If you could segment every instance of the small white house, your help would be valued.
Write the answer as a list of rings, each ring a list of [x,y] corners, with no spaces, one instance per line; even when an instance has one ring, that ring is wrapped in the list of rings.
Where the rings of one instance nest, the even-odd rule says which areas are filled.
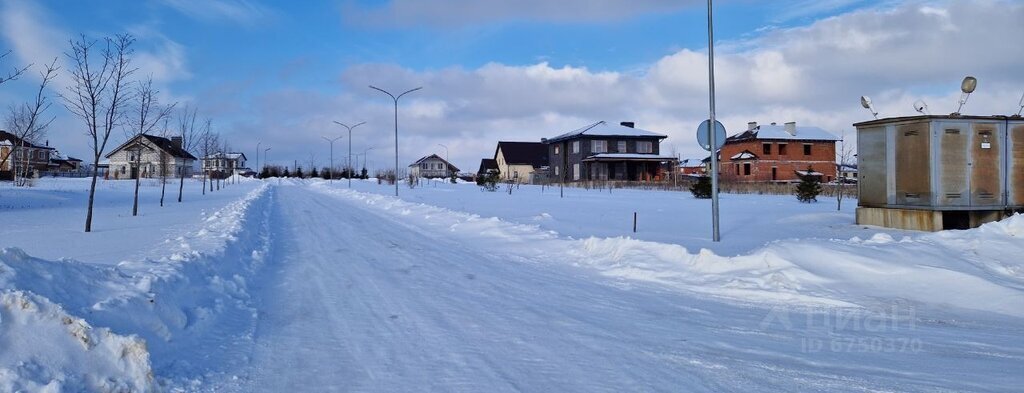
[[[193,167],[196,157],[183,149],[180,137],[165,138],[146,134],[142,134],[128,140],[113,150],[105,156],[109,161],[109,167],[107,177],[113,179],[134,179],[141,176],[143,178],[176,177],[181,176],[190,177],[194,171]]]
[[[202,170],[209,174],[213,178],[226,178],[235,174],[244,174],[251,171],[246,165],[247,159],[244,153],[235,152],[229,153],[216,153],[203,158],[202,163]]]
[[[444,178],[448,177],[453,173],[458,173],[459,169],[435,154],[421,158],[409,166],[409,175],[414,177],[435,178]]]

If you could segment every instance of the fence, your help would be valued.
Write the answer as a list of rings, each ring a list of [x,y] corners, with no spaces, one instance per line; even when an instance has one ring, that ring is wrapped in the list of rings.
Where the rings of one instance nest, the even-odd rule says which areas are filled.
[[[564,183],[565,187],[613,191],[615,189],[634,189],[689,192],[691,185],[696,182],[691,178],[682,178],[677,180],[657,181],[631,181],[597,180],[570,182]],[[762,182],[719,182],[719,191],[723,193],[740,194],[790,195],[795,195],[796,183]],[[835,197],[838,192],[842,192],[844,197],[857,198],[857,184],[829,184],[821,183],[822,191],[820,195],[824,197]],[[558,187],[558,182],[552,182],[545,185],[551,187]]]

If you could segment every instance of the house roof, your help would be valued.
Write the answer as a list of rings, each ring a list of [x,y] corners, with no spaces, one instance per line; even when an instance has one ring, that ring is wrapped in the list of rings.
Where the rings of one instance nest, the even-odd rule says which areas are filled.
[[[757,159],[758,157],[757,155],[753,153],[748,150],[745,150],[741,152],[734,155],[729,158],[732,160],[742,160]]]
[[[190,159],[194,160],[197,158],[187,151],[173,144],[173,142],[169,139],[157,136],[146,134],[142,134],[130,139],[111,151],[104,157],[108,158],[112,157],[115,153],[125,148],[139,138],[145,138],[153,145],[169,154],[173,157],[178,158]]]
[[[219,152],[214,154],[209,155],[206,157],[207,159],[224,158],[235,160],[240,158],[247,159],[244,154],[245,153],[237,152],[223,153]]]
[[[604,121],[600,121],[546,140],[543,143],[551,143],[573,138],[584,136],[606,136],[629,137],[644,137],[664,139],[668,137],[665,135],[642,129],[624,126],[620,124],[610,125]]]
[[[511,165],[530,165],[536,168],[548,165],[548,154],[547,147],[544,143],[536,142],[521,142],[499,141],[496,148],[495,155],[496,160],[499,149],[502,152],[505,162]]]
[[[691,168],[702,167],[705,165],[704,160],[700,159],[692,158],[682,159],[678,162],[680,167],[686,167]]]
[[[21,145],[24,141],[24,147],[31,148],[35,148],[48,149],[53,150],[54,148],[47,146],[40,146],[33,143],[27,140],[22,141],[22,139],[11,133],[0,129],[0,141],[7,141],[14,145]]]
[[[485,159],[481,159],[480,167],[477,173],[484,173],[489,170],[500,170],[495,159],[483,158]]]
[[[784,125],[759,125],[753,129],[749,129],[745,131],[727,138],[726,143],[743,141],[752,139],[767,140],[787,140],[810,141],[838,141],[839,138],[825,130],[818,127],[810,126],[795,126],[795,134],[788,133]]]
[[[446,164],[451,171],[455,172],[459,172],[459,169],[436,154],[430,154],[432,155],[425,156],[419,159],[413,163],[408,166],[413,167],[426,161],[430,159],[434,159],[439,160]]]

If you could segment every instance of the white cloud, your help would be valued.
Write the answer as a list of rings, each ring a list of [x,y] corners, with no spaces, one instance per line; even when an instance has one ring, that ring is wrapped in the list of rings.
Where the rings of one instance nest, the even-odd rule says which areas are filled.
[[[185,15],[195,19],[215,22],[228,21],[244,25],[255,25],[266,21],[272,18],[273,12],[270,8],[252,0],[203,0],[199,1],[187,0],[161,0],[162,3]]]
[[[696,0],[563,0],[559,1],[539,0],[391,0],[382,6],[374,7],[361,6],[349,1],[343,9],[343,15],[348,21],[370,25],[405,26],[459,27],[473,25],[479,25],[510,20],[537,20],[551,22],[593,22],[615,20],[641,14],[679,10],[703,2]]]

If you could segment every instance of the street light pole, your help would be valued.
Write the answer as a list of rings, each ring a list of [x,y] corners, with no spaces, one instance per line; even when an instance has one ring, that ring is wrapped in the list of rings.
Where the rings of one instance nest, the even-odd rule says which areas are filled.
[[[422,89],[422,87],[418,87],[404,92],[396,96],[389,92],[371,85],[369,87],[388,95],[393,99],[394,103],[395,146],[395,189],[395,195],[398,196],[398,182],[399,160],[398,135],[398,100],[406,94]]]
[[[448,177],[449,179],[450,177],[450,167],[449,154],[449,150],[447,146],[443,144],[437,144],[440,146],[445,148],[446,152],[446,159],[445,157],[446,165],[446,181]]]
[[[344,136],[340,136],[332,139],[322,135],[322,138],[328,141],[330,145],[330,167],[331,165],[330,172],[329,183],[333,183],[334,172],[333,157],[333,143],[338,139],[342,138]]]
[[[260,146],[262,142],[260,141],[258,141],[256,151],[257,149],[256,159],[256,163],[257,169],[261,171],[262,173],[262,169],[259,166]]]
[[[712,193],[712,209],[713,239],[714,243],[720,241],[719,219],[718,176],[719,169],[716,125],[715,114],[715,79],[714,74],[713,23],[712,0],[708,0],[708,15],[709,71],[709,136],[711,149]]]
[[[352,126],[351,127],[337,121],[333,122],[344,127],[348,130],[348,153],[347,164],[349,172],[348,175],[348,187],[351,188],[352,167],[351,164],[351,144],[352,140],[351,133],[353,129],[361,125],[365,124],[365,122],[361,122]]]
[[[366,164],[368,151],[372,150],[376,147],[370,147],[365,149],[364,148],[363,159],[363,163],[362,168],[365,169],[366,169]]]
[[[268,164],[267,157],[267,153],[271,148],[269,147],[267,148],[265,148],[263,152],[264,156],[264,165],[267,166]]]

